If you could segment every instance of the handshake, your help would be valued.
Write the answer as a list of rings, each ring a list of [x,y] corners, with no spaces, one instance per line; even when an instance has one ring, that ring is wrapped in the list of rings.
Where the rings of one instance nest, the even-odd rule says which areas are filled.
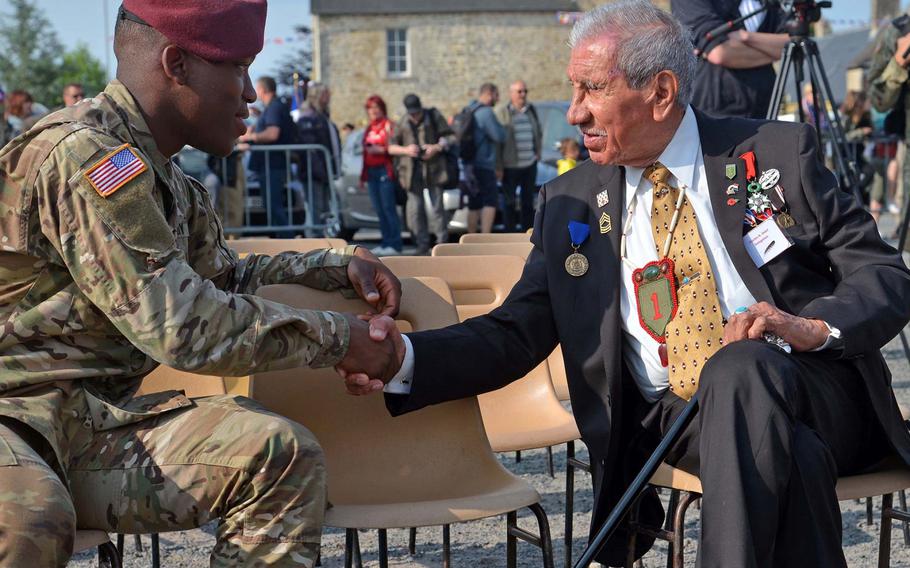
[[[350,326],[349,348],[344,358],[335,368],[344,381],[348,393],[354,395],[363,395],[379,391],[396,375],[401,367],[405,354],[405,343],[393,319],[387,315],[376,315],[370,314],[360,315],[344,314]]]

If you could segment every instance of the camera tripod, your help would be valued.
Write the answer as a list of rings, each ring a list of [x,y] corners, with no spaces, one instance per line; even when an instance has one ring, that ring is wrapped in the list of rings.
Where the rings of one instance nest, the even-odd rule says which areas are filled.
[[[863,202],[855,163],[848,158],[846,137],[817,45],[809,36],[809,24],[820,19],[820,8],[832,6],[830,1],[792,0],[785,5],[792,24],[788,30],[791,39],[784,48],[779,75],[775,82],[771,102],[766,116],[770,120],[777,119],[788,77],[793,74],[799,110],[799,122],[806,122],[806,116],[801,104],[803,83],[805,79],[804,63],[808,64],[809,77],[813,90],[813,116],[816,132],[820,141],[823,128],[830,136],[837,176],[841,189],[852,192],[861,207]],[[613,534],[647,486],[649,481],[698,411],[697,392],[673,423],[645,464],[615,506],[575,564],[573,568],[587,568]],[[780,0],[770,0],[757,10],[721,25],[705,34],[705,40],[714,40],[735,29],[747,19],[766,11]],[[903,250],[910,222],[910,206],[908,206],[899,231],[899,250]],[[900,335],[905,355],[910,363],[910,345],[902,329]],[[819,144],[819,153],[823,153],[823,145]],[[832,106],[829,114],[827,104]]]

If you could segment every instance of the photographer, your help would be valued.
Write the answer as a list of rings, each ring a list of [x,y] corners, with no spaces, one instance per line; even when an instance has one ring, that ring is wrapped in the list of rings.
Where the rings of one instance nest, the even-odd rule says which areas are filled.
[[[895,20],[883,30],[879,39],[869,72],[869,97],[873,107],[879,112],[888,113],[884,126],[885,133],[900,136],[906,144],[908,131],[906,118],[910,97],[906,96],[908,77],[908,49],[910,49],[910,16],[905,14]],[[910,187],[910,160],[904,159],[902,169],[903,187]]]
[[[769,106],[776,76],[771,64],[779,58],[790,37],[785,33],[779,33],[785,20],[784,15],[779,8],[773,7],[746,20],[730,33],[709,39],[706,34],[722,24],[753,12],[762,6],[761,0],[673,0],[672,13],[685,26],[691,29],[699,61],[695,76],[693,106],[698,109],[715,115],[764,118]]]
[[[399,157],[397,161],[397,173],[399,182],[408,192],[406,207],[407,223],[415,239],[418,255],[429,254],[430,242],[427,211],[424,202],[424,188],[429,191],[431,199],[430,224],[438,243],[448,242],[448,221],[443,201],[443,190],[450,181],[447,165],[447,156],[445,150],[455,142],[454,134],[441,113],[434,108],[424,109],[418,96],[410,93],[403,100],[407,114],[399,123],[390,141],[389,154]]]

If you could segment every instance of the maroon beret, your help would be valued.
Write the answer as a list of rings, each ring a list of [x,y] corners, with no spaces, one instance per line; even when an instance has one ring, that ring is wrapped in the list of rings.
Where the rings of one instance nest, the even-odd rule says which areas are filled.
[[[262,50],[267,7],[267,0],[123,0],[123,8],[139,18],[162,34],[176,45],[207,60],[220,61],[242,59],[254,56]]]

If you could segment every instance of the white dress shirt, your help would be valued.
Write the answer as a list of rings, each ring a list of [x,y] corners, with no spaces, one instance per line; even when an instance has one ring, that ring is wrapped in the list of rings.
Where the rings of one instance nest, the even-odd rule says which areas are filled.
[[[668,369],[661,365],[658,350],[659,344],[644,330],[639,321],[632,278],[633,271],[658,258],[653,237],[650,212],[653,201],[653,187],[650,181],[643,178],[643,168],[626,167],[625,206],[621,227],[625,227],[630,203],[636,201],[629,230],[626,236],[627,260],[622,262],[622,287],[620,295],[621,320],[624,334],[623,355],[638,387],[647,400],[656,401],[668,387]],[[715,220],[706,179],[697,121],[692,108],[688,107],[677,131],[658,159],[673,175],[667,182],[674,187],[687,186],[686,197],[694,209],[701,238],[715,279],[722,312],[725,319],[738,308],[751,306],[756,301],[740,278],[724,245]],[[738,195],[744,199],[746,190],[743,186]],[[714,188],[720,192],[726,188]]]
[[[744,16],[761,8],[762,4],[761,0],[741,0],[739,7],[740,16]],[[756,32],[761,25],[765,17],[765,12],[751,17],[744,21],[744,26],[748,32]]]

